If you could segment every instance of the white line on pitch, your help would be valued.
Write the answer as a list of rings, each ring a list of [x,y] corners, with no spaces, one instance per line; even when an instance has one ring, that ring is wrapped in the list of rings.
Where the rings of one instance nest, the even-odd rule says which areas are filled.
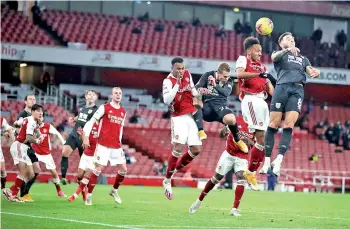
[[[103,223],[99,223],[86,221],[70,219],[59,218],[42,216],[31,215],[18,213],[8,212],[0,212],[1,214],[12,215],[20,216],[24,217],[35,218],[52,220],[68,222],[85,224],[102,226],[116,228],[133,229],[154,228],[181,228],[202,229],[307,229],[305,228],[272,228],[252,227],[226,226],[179,226],[175,226],[163,225],[165,226],[157,225],[119,225]],[[310,229],[312,228],[307,228]]]

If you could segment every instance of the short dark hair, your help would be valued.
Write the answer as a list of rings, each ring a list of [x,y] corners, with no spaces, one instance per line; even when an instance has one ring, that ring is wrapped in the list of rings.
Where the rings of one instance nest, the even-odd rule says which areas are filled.
[[[224,62],[225,63],[220,63],[217,69],[217,70],[219,73],[223,73],[223,71],[230,72],[231,70],[230,66],[229,64]]]
[[[280,44],[282,40],[285,36],[290,35],[292,36],[292,33],[290,32],[286,32],[282,34],[281,34],[278,40],[278,44]]]
[[[254,37],[250,36],[252,37],[248,37],[245,39],[243,45],[244,43],[244,49],[247,50],[253,46],[254,45],[259,44],[260,46],[260,43],[258,39]]]
[[[43,110],[43,106],[38,104],[34,104],[31,109],[32,111],[41,110],[39,109]]]
[[[179,57],[176,57],[172,59],[171,64],[172,65],[176,64],[177,63],[183,63],[184,62],[183,58]]]
[[[97,91],[96,91],[92,89],[88,89],[90,90],[86,90],[84,95],[86,96],[89,92],[96,93],[94,94],[98,95]]]
[[[36,96],[33,94],[29,94],[24,97],[24,101],[27,101],[28,97],[31,96]]]

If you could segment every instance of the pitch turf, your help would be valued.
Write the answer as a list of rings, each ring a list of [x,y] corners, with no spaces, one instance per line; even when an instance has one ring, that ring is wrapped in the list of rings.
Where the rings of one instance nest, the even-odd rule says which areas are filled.
[[[174,199],[170,201],[166,199],[161,188],[126,186],[121,186],[120,195],[123,201],[123,205],[117,205],[108,194],[111,187],[106,185],[98,185],[95,189],[93,200],[93,206],[85,206],[80,198],[73,203],[69,203],[66,199],[57,197],[53,184],[35,184],[31,191],[35,203],[15,203],[9,202],[2,197],[1,209],[2,229],[26,229],[30,228],[37,229],[55,229],[62,228],[66,229],[123,228],[133,229],[156,228],[189,228],[243,229],[254,228],[259,229],[266,228],[307,228],[328,229],[339,228],[350,229],[350,199],[349,195],[330,194],[283,193],[271,192],[258,192],[246,191],[240,206],[242,217],[238,218],[229,215],[233,198],[233,192],[229,190],[215,190],[209,194],[198,211],[194,214],[188,214],[188,208],[196,199],[200,193],[200,189],[180,188],[174,188]],[[63,190],[67,195],[74,192],[76,185],[63,186]]]

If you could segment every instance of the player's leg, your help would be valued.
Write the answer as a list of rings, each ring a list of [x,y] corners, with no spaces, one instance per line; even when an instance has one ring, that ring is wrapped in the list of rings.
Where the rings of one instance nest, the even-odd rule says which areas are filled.
[[[126,175],[127,171],[127,167],[126,162],[120,163],[118,162],[117,166],[118,170],[113,187],[110,192],[110,196],[114,197],[115,202],[119,204],[123,203],[122,202],[121,198],[119,196],[118,191],[119,187],[124,179]],[[121,151],[123,151],[122,148]]]
[[[302,85],[293,84],[293,86],[290,90],[290,97],[289,97],[285,107],[285,121],[281,138],[279,144],[278,150],[278,154],[275,160],[270,164],[273,168],[273,172],[276,176],[280,176],[280,169],[282,164],[283,158],[288,149],[292,138],[292,134],[294,126],[298,118],[301,111],[302,104],[304,97],[304,89]]]
[[[221,156],[218,162],[216,170],[214,175],[206,184],[200,195],[197,200],[193,203],[189,209],[190,214],[191,213],[195,213],[208,193],[215,187],[215,185],[219,183],[221,179],[225,176],[225,174],[233,168],[234,161],[234,157],[229,154],[228,152],[224,151]]]
[[[260,173],[266,173],[268,168],[270,167],[271,155],[274,147],[275,135],[277,132],[281,122],[283,113],[285,109],[286,104],[288,100],[288,89],[287,85],[277,85],[275,88],[274,93],[273,93],[270,105],[270,118],[269,125],[265,134],[265,160],[264,164]]]
[[[23,183],[24,183],[33,177],[34,175],[33,173],[28,175],[32,175],[27,178],[26,176],[28,173],[28,168],[32,167],[32,165],[26,165],[23,161],[19,161],[17,164],[17,167],[19,171],[19,173],[16,178],[14,183],[13,184],[9,189],[5,189],[3,193],[8,200],[15,202],[24,202],[22,199],[17,197],[19,191]]]
[[[83,199],[83,201],[86,201],[87,190],[86,189],[87,185],[89,182],[89,177],[90,175],[88,170],[89,170],[84,156],[86,156],[87,155],[82,155],[82,157],[80,161],[78,170],[77,175],[77,176],[80,181],[79,185],[78,183],[78,187],[75,192],[75,193],[68,198],[68,201],[72,202],[78,197],[80,193],[82,193]],[[84,171],[87,170],[86,172]],[[93,168],[92,166],[91,168]]]
[[[207,139],[207,136],[204,130],[203,125],[203,113],[202,109],[203,105],[202,101],[196,98],[193,98],[193,104],[197,109],[196,113],[193,114],[193,117],[195,121],[198,128],[198,134],[201,140],[203,140]]]
[[[163,181],[163,187],[165,191],[165,196],[170,200],[172,199],[172,195],[171,178],[174,173],[175,169],[178,159],[181,155],[184,150],[187,139],[187,134],[189,134],[185,131],[182,130],[187,129],[186,124],[186,119],[183,118],[186,116],[178,116],[176,117],[172,117],[171,120],[171,134],[173,149],[171,154],[169,155],[168,160],[168,165],[165,178]]]
[[[1,190],[3,190],[5,188],[6,184],[6,179],[7,175],[5,166],[5,162],[2,151],[1,146],[0,149],[0,155],[1,171]]]
[[[255,138],[256,142],[254,146],[250,149],[249,154],[249,161],[248,170],[246,170],[244,174],[252,190],[258,191],[259,189],[256,178],[256,172],[260,165],[264,159],[264,139],[266,128],[267,130],[269,112],[267,103],[261,98],[254,96],[246,95],[242,102],[242,113],[245,121],[248,125],[249,131],[254,133]]]
[[[68,168],[68,158],[70,155],[77,147],[75,143],[75,138],[70,134],[64,145],[62,150],[61,167],[61,183],[64,185],[68,184],[67,183],[66,176]]]
[[[244,173],[244,175],[248,183],[252,190],[256,191],[260,190],[258,185],[256,176],[256,172],[260,166],[264,159],[264,154],[265,156],[264,149],[264,136],[265,132],[262,130],[255,130],[255,136],[256,142],[249,152],[249,163],[247,169]]]
[[[181,169],[186,166],[200,154],[201,148],[202,143],[200,137],[197,135],[198,129],[196,124],[189,116],[186,124],[188,133],[187,143],[190,149],[186,151],[177,162],[175,169],[175,172],[180,170]],[[182,130],[185,131],[185,130],[186,129]]]
[[[53,182],[55,186],[57,193],[58,196],[62,197],[66,197],[66,195],[64,193],[61,189],[60,184],[60,180],[56,169],[51,169],[49,170],[53,178]]]
[[[29,194],[29,192],[37,177],[41,171],[38,158],[37,157],[35,154],[34,150],[31,148],[30,148],[27,150],[27,154],[31,161],[34,174],[34,177],[28,180],[28,181],[25,185],[22,185],[21,190],[21,198],[25,201],[29,202],[33,202],[33,200]]]
[[[228,125],[228,127],[233,135],[233,138],[235,142],[240,149],[242,151],[247,153],[248,152],[248,148],[246,144],[239,138],[239,134],[238,136],[239,131],[235,116],[230,109],[226,108],[219,109],[221,110],[219,113],[220,122],[221,122],[226,125]]]
[[[94,159],[95,166],[91,173],[90,174],[88,186],[88,191],[85,203],[85,205],[92,205],[92,193],[97,183],[98,179],[99,176],[104,168],[108,163],[109,158],[110,160],[111,149],[98,144],[97,144],[95,152]]]
[[[236,172],[237,185],[235,191],[235,196],[233,204],[233,207],[230,212],[230,215],[237,216],[241,216],[239,212],[238,213],[238,208],[240,204],[241,199],[244,193],[245,187],[245,181],[244,174],[244,170],[239,170],[241,171]]]

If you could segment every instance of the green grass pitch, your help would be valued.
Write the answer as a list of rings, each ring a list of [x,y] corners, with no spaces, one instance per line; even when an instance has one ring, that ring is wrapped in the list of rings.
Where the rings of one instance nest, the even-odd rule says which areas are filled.
[[[56,229],[60,228],[69,229],[85,229],[126,228],[130,229],[159,228],[189,228],[238,229],[297,228],[302,229],[307,228],[328,229],[339,228],[350,229],[350,196],[337,194],[289,193],[246,191],[240,206],[242,217],[234,217],[229,215],[233,200],[233,190],[215,190],[208,194],[198,211],[193,214],[188,214],[188,208],[198,197],[200,190],[188,188],[174,188],[174,199],[170,201],[165,198],[162,187],[121,186],[119,193],[123,201],[121,205],[116,204],[113,198],[108,195],[111,186],[103,185],[97,185],[93,196],[93,206],[85,206],[81,198],[72,203],[68,202],[65,198],[58,198],[53,184],[34,184],[31,193],[35,203],[15,203],[9,202],[2,196],[1,201],[1,229]],[[69,195],[75,191],[76,185],[62,186],[65,193]]]

